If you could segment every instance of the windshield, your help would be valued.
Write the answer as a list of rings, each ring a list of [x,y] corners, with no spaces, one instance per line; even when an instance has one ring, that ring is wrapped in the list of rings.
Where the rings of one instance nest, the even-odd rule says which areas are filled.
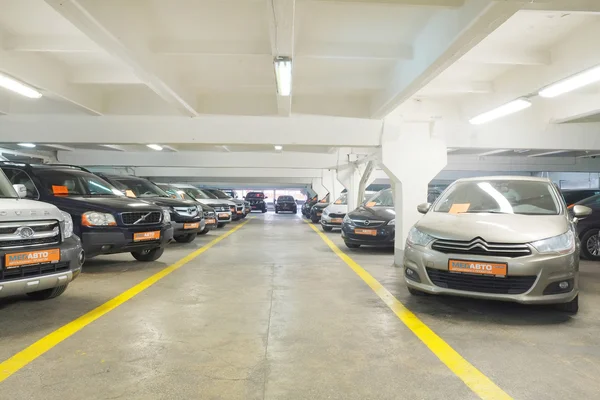
[[[42,184],[49,194],[56,196],[124,196],[124,194],[107,182],[93,174],[84,171],[73,169],[38,169],[36,173]]]
[[[228,199],[232,196],[230,196],[223,192],[217,189],[207,189],[206,191],[220,199]]]
[[[170,197],[167,193],[157,186],[151,182],[143,179],[119,178],[115,180],[125,186],[134,193],[136,197],[144,198],[155,197]]]
[[[182,190],[187,194],[195,199],[210,199],[213,197],[209,197],[207,194],[200,190],[196,188],[184,188],[180,189]]]
[[[347,192],[343,193],[342,193],[338,199],[334,202],[334,204],[339,205],[347,205]],[[369,192],[364,194],[362,202],[366,202],[367,200],[368,199],[373,196],[373,192]]]
[[[377,193],[371,197],[365,202],[365,206],[368,207],[382,206],[383,207],[394,207],[394,201],[392,191],[388,189],[389,190],[384,190]]]
[[[17,195],[13,187],[10,183],[10,182],[2,171],[1,169],[0,172],[0,198],[17,198]]]
[[[276,201],[281,202],[295,202],[294,198],[291,196],[279,196],[278,200]]]
[[[464,181],[451,186],[442,194],[435,207],[435,212],[450,213],[502,213],[532,215],[557,215],[559,211],[559,203],[549,183],[543,182],[520,180],[490,180],[488,181]]]

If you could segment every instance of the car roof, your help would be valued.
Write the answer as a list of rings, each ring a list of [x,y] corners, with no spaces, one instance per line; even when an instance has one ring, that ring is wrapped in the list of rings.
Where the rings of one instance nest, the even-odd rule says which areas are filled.
[[[490,180],[502,181],[506,180],[521,181],[527,181],[538,182],[551,183],[550,179],[546,178],[527,176],[513,176],[510,175],[506,176],[489,176],[466,178],[462,178],[457,180],[457,182],[479,181]]]

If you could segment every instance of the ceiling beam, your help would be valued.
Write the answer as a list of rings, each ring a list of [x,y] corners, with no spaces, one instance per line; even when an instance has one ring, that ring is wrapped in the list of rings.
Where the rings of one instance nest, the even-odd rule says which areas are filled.
[[[123,152],[128,151],[123,147],[118,145],[104,144],[100,144],[100,146],[108,148],[112,150],[116,150],[117,151]]]
[[[392,45],[381,43],[353,43],[331,42],[305,42],[301,41],[296,46],[296,57],[334,59],[371,59],[394,60],[408,60],[413,58],[413,47],[409,44],[400,44]]]
[[[478,154],[480,157],[493,155],[497,154],[504,153],[512,151],[511,149],[495,149],[497,150],[492,150],[482,153]]]
[[[539,153],[528,155],[528,157],[540,157],[558,154],[559,154],[571,151],[569,150],[552,150],[554,151],[550,151]]]
[[[532,1],[524,2],[524,8],[528,10],[543,11],[556,11],[576,13],[600,13],[600,3],[596,0],[539,0],[537,1]]]
[[[465,0],[373,0],[368,3],[376,3],[391,4],[407,6],[422,6],[433,7],[450,8],[454,8],[462,6],[465,2]],[[347,2],[351,3],[354,2],[365,2],[365,0],[326,0],[324,1]]]
[[[170,73],[160,66],[152,55],[132,32],[130,25],[121,23],[114,17],[129,10],[121,10],[128,5],[121,4],[79,0],[45,0],[50,6],[71,23],[90,39],[107,52],[116,57],[131,68],[138,77],[161,98],[181,111],[186,115],[197,116],[195,94],[181,83],[170,77]]]
[[[45,154],[41,152],[29,152],[17,150],[8,149],[4,148],[0,148],[0,155],[5,154],[10,154],[16,156],[35,158],[41,159],[47,162],[50,162],[55,161],[52,157],[47,154]]]
[[[457,9],[441,10],[434,15],[415,40],[414,46],[415,52],[413,60],[398,63],[386,88],[373,98],[371,112],[373,118],[383,118],[416,93],[444,70],[454,63],[520,9],[521,4],[513,1],[467,0],[463,6]]]
[[[295,12],[295,0],[267,0],[267,16],[269,28],[272,58],[284,56],[294,59],[294,34]],[[281,96],[276,92],[278,114],[281,116],[290,116],[292,107],[293,79],[292,80],[292,94],[289,96]]]
[[[86,37],[68,36],[60,36],[53,35],[49,36],[6,36],[3,42],[4,49],[8,51],[23,52],[63,53],[98,52],[102,50]]]
[[[4,50],[0,48],[0,71],[1,71],[32,86],[41,90],[43,94],[54,96],[65,100],[83,109],[90,114],[102,115],[104,105],[102,95],[97,91],[79,87],[70,83],[64,65],[50,58],[34,53],[18,53]],[[3,36],[0,31],[0,42]]]
[[[78,84],[140,84],[142,83],[136,74],[132,70],[125,68],[116,68],[93,66],[95,67],[81,67],[76,70],[70,75],[69,80],[71,83]]]
[[[551,55],[549,51],[543,51],[537,50],[526,51],[500,50],[496,48],[492,51],[487,50],[483,51],[476,47],[465,55],[459,62],[464,62],[482,64],[511,65],[549,65],[551,62]]]
[[[472,93],[476,93],[485,94],[494,92],[494,88],[492,82],[478,81],[467,82],[455,81],[434,81],[419,91],[419,95],[433,95],[457,93],[457,94]]]

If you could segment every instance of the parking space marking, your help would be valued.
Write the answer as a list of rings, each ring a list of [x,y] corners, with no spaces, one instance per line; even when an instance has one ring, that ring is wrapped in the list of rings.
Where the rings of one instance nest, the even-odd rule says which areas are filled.
[[[25,366],[39,357],[63,341],[76,333],[88,325],[150,287],[151,286],[196,258],[209,249],[241,228],[251,220],[249,219],[219,236],[207,244],[179,260],[175,263],[163,269],[117,296],[87,313],[61,327],[42,338],[23,350],[6,360],[0,363],[0,382],[2,382]]]
[[[512,398],[485,375],[465,359],[390,293],[385,287],[350,257],[345,253],[312,223],[305,221],[322,239],[338,257],[342,259],[381,299],[412,332],[460,379],[476,394],[482,399],[507,400]]]

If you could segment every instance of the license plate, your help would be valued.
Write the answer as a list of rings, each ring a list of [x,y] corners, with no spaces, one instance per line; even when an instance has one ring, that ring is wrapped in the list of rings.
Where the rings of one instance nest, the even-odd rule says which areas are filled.
[[[220,218],[228,218],[229,216],[229,214],[227,213],[221,213],[217,216]]]
[[[355,228],[354,232],[355,234],[364,235],[376,236],[377,234],[377,230],[371,229],[367,229]]]
[[[322,215],[322,213],[318,213],[315,215],[320,216]]]
[[[146,232],[134,233],[133,239],[135,243],[136,242],[146,241],[159,240],[160,238],[160,231],[153,231],[149,232]]]
[[[449,259],[448,266],[449,271],[454,272],[478,274],[482,275],[507,276],[507,263],[494,263],[478,261],[455,260]]]
[[[243,214],[243,211],[237,211],[237,214]]]
[[[208,224],[215,224],[216,222],[216,220],[214,219],[206,219],[205,223]]]
[[[331,221],[331,223],[337,223],[341,224],[343,220],[342,218],[332,218]]]
[[[200,223],[198,222],[194,223],[184,223],[184,229],[196,229],[200,227]]]
[[[22,266],[51,263],[56,263],[60,261],[60,249],[50,249],[48,250],[44,250],[6,254],[5,257],[5,269],[17,268]]]

